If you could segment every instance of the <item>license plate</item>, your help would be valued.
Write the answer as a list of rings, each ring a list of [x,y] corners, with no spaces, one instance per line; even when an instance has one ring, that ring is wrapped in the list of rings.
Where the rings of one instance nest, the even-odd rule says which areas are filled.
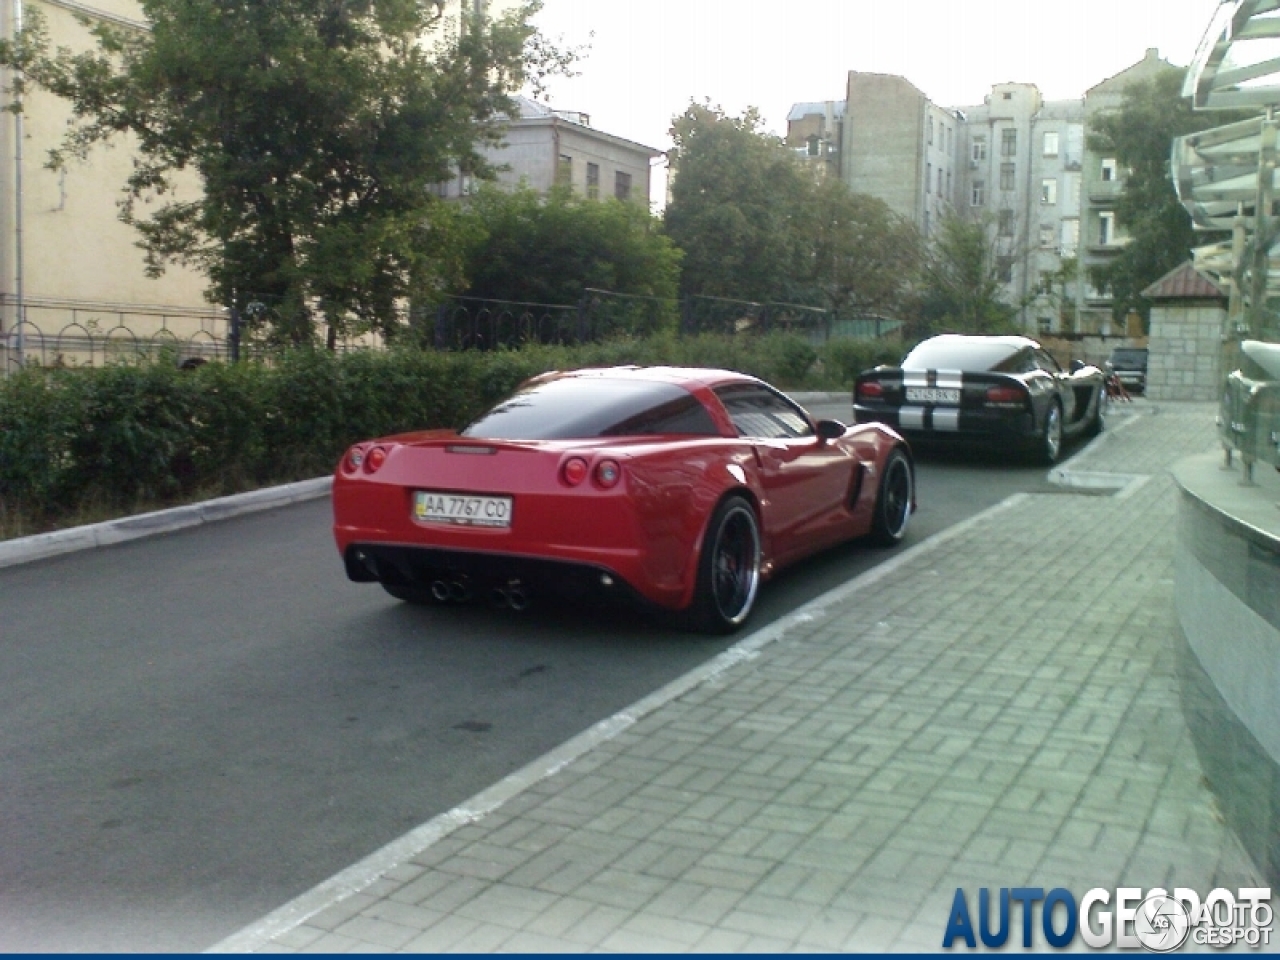
[[[422,521],[474,526],[506,528],[510,526],[512,511],[512,497],[478,496],[436,491],[414,491],[414,517]]]
[[[906,398],[908,402],[958,405],[960,400],[960,390],[948,388],[906,387]]]

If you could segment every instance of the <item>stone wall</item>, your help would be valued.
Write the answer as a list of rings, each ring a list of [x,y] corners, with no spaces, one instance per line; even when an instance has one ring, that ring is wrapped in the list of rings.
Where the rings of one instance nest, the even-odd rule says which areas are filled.
[[[1147,386],[1147,396],[1154,400],[1217,401],[1221,392],[1223,375],[1220,365],[1225,309],[1218,304],[1202,302],[1155,304],[1151,313]]]

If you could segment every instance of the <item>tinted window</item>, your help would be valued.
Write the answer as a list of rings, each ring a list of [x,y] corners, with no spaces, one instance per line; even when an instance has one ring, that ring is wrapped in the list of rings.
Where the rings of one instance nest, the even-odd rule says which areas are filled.
[[[780,395],[762,386],[753,384],[737,384],[716,389],[716,392],[741,436],[771,439],[783,439],[814,435],[807,418],[800,409]]]
[[[534,385],[517,393],[476,420],[461,432],[466,436],[486,439],[562,439],[666,433],[704,435],[718,435],[715,426],[703,405],[684,389],[674,384],[602,377],[562,378]]]
[[[1020,347],[989,340],[950,337],[939,337],[922,342],[908,354],[901,365],[903,369],[920,370],[943,369],[981,371],[994,369],[1019,351]]]

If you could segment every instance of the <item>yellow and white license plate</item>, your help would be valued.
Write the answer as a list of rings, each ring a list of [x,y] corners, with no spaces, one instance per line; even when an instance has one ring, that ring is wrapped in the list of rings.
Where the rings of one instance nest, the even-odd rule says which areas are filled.
[[[959,389],[922,387],[906,387],[906,401],[916,403],[925,403],[955,405],[959,404],[960,398],[960,393]]]
[[[478,496],[439,491],[422,490],[414,492],[414,515],[417,520],[461,525],[506,528],[510,527],[512,512],[512,497]]]

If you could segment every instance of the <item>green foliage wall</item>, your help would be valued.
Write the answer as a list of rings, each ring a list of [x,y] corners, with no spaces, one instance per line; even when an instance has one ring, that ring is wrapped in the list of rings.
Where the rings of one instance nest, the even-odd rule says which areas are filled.
[[[900,355],[895,345],[841,339],[817,348],[791,334],[760,337],[660,337],[610,341],[573,348],[536,346],[517,351],[447,353],[406,349],[336,355],[317,350],[283,354],[275,363],[209,364],[185,371],[166,361],[93,368],[29,369],[0,382],[0,515],[21,515],[34,527],[47,528],[75,517],[86,504],[117,514],[161,505],[195,495],[216,495],[327,474],[350,443],[363,438],[434,427],[460,427],[533,375],[554,369],[625,364],[667,364],[738,369],[786,387],[848,388],[857,371]]]

